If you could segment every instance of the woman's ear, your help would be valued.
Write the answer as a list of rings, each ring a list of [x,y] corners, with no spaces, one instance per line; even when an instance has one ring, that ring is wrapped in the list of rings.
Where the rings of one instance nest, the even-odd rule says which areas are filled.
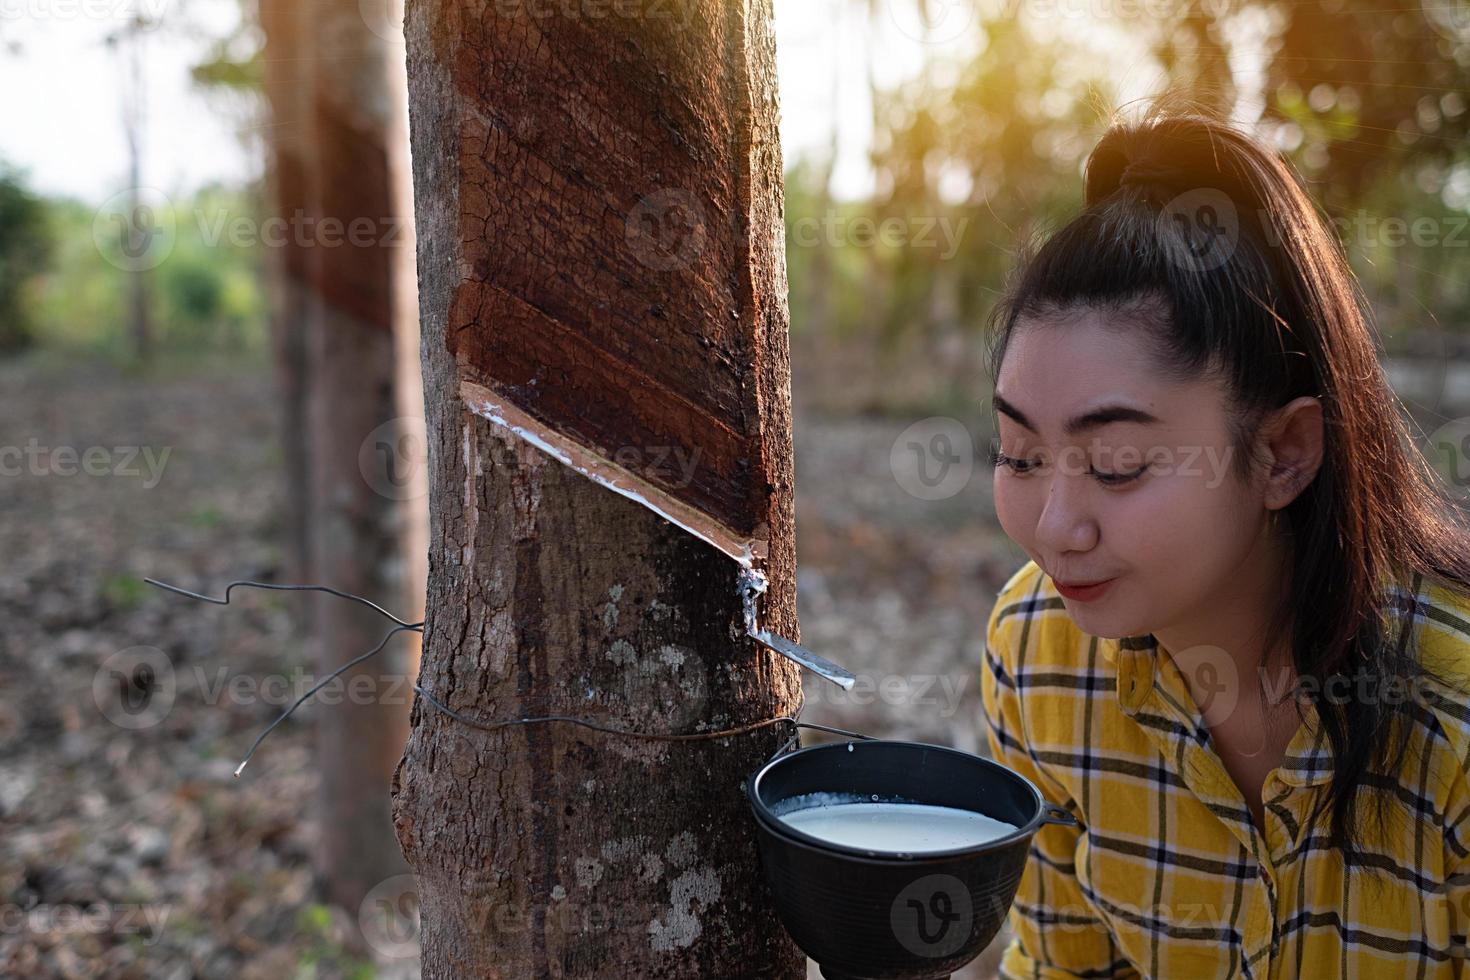
[[[1303,396],[1295,399],[1276,411],[1274,416],[1261,430],[1261,447],[1267,466],[1264,503],[1268,508],[1277,509],[1287,506],[1313,481],[1322,463],[1324,451],[1324,421],[1320,399],[1314,396]]]

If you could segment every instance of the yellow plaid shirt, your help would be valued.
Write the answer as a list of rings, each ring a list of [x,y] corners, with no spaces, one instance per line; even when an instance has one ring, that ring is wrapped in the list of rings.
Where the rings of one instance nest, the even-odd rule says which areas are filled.
[[[1242,793],[1224,767],[1182,673],[1150,635],[1111,640],[1086,635],[1073,623],[1050,577],[1029,561],[1002,587],[989,621],[982,689],[992,756],[1032,781],[1046,798],[1069,809],[1081,827],[1046,825],[1033,836],[1028,862],[1008,919],[1012,932],[1001,966],[1001,978],[1125,977],[1176,978],[1448,978],[1465,976],[1470,919],[1470,709],[1470,598],[1415,577],[1412,596],[1393,589],[1388,622],[1397,628],[1411,611],[1419,657],[1455,678],[1455,687],[1414,688],[1416,751],[1392,777],[1369,776],[1414,810],[1414,820],[1398,809],[1391,839],[1364,844],[1391,878],[1385,888],[1346,867],[1340,851],[1326,848],[1324,816],[1307,836],[1301,830],[1311,801],[1324,790],[1332,771],[1332,749],[1309,707],[1281,765],[1265,779],[1265,833],[1256,828]]]

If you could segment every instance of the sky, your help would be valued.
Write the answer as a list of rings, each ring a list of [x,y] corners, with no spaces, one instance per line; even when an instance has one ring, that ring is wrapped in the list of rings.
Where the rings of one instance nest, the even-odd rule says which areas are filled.
[[[140,12],[158,23],[142,39],[146,102],[143,183],[176,199],[211,181],[241,182],[259,174],[261,159],[239,136],[240,116],[194,88],[187,71],[206,56],[209,38],[226,35],[239,18],[239,0],[0,0],[0,92],[34,93],[36,97],[6,99],[5,124],[0,130],[0,159],[28,170],[30,186],[41,192],[100,202],[128,186],[127,142],[122,121],[126,60],[105,41]],[[788,167],[804,154],[826,155],[835,125],[839,145],[832,192],[843,200],[865,196],[873,184],[865,153],[871,136],[866,59],[874,57],[874,77],[885,87],[918,74],[926,58],[960,58],[973,51],[979,34],[955,4],[935,4],[943,12],[927,35],[912,13],[913,0],[885,0],[884,13],[870,26],[860,4],[850,0],[775,0],[783,152]],[[1090,28],[1083,32],[1094,41],[1111,44],[1122,42]]]
[[[189,190],[213,179],[242,180],[259,169],[237,135],[237,126],[193,88],[187,71],[207,53],[208,43],[185,32],[190,23],[222,36],[238,18],[238,0],[190,0],[185,9],[178,0],[0,0],[0,92],[31,93],[31,97],[5,99],[5,125],[0,128],[0,159],[27,170],[31,187],[46,194],[66,194],[98,203],[128,185],[127,143],[121,115],[125,64],[118,51],[105,43],[108,35],[127,25],[133,12],[162,12],[158,27],[144,34],[142,52],[146,93],[143,182],[169,193]]]

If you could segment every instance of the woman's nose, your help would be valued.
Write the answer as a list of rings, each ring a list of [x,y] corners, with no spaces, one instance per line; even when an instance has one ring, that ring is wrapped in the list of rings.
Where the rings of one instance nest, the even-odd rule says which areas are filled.
[[[1044,551],[1053,554],[1088,551],[1096,545],[1097,525],[1090,511],[1090,488],[1085,474],[1076,471],[1078,467],[1062,464],[1051,467],[1051,471],[1043,477],[1047,484],[1043,508],[1039,517],[1036,532],[1038,546]]]

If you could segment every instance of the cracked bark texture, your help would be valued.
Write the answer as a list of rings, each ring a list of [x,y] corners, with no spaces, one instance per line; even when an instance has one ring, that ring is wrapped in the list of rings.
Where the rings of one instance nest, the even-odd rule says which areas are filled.
[[[771,0],[672,0],[587,4],[409,0],[406,25],[430,483],[429,593],[420,685],[452,710],[482,721],[566,714],[622,729],[660,733],[712,732],[789,714],[800,705],[800,669],[744,637],[735,561],[636,503],[604,488],[467,408],[461,382],[497,387],[530,412],[638,465],[679,444],[697,451],[695,477],[676,490],[769,530],[761,623],[797,640],[788,329]],[[775,918],[763,883],[743,781],[790,737],[784,723],[718,739],[674,743],[600,733],[560,721],[481,731],[418,699],[394,786],[394,823],[418,884],[425,977],[803,977],[805,960]],[[649,240],[637,232],[662,193],[703,213],[696,229],[679,214],[655,213]]]

